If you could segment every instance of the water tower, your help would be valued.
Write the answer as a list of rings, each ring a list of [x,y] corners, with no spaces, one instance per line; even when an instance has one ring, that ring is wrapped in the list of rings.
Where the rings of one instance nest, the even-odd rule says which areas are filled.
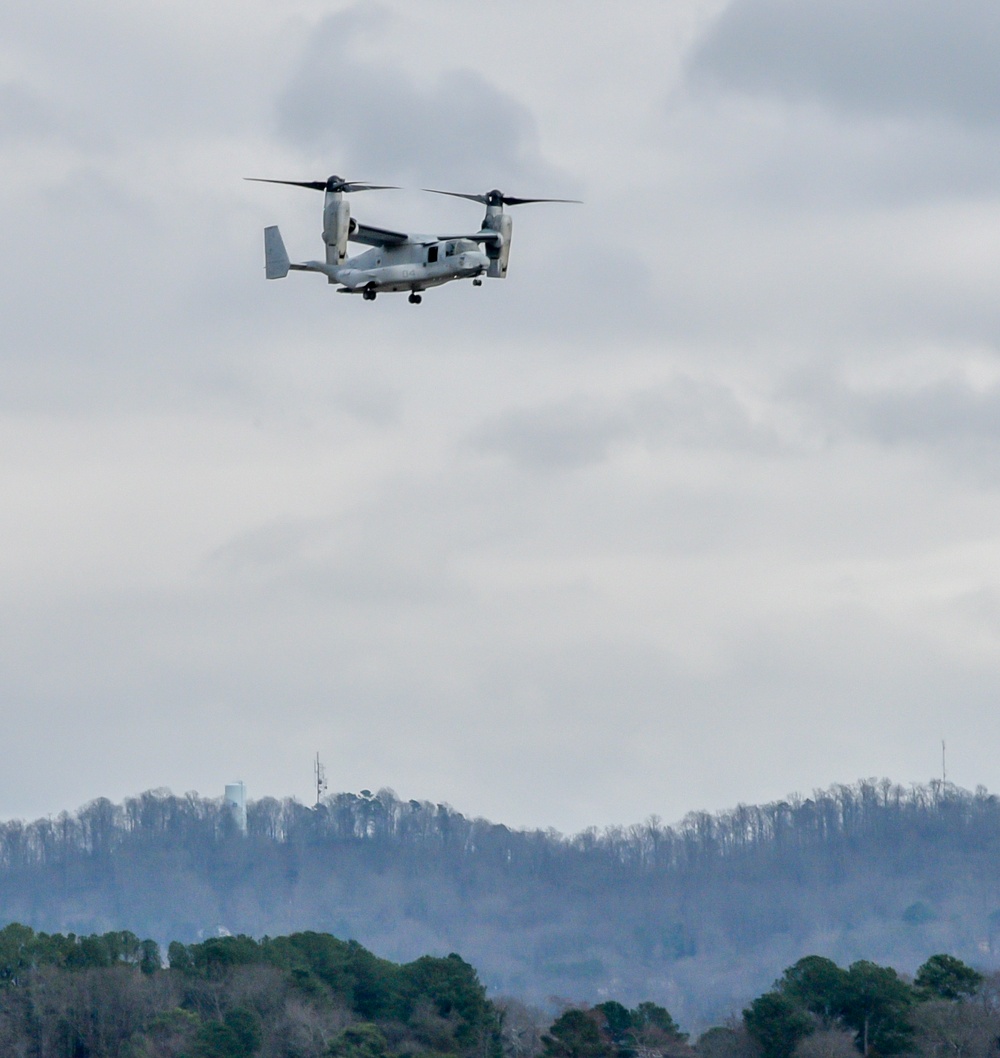
[[[224,803],[229,810],[239,832],[243,834],[247,834],[246,788],[242,780],[225,785]]]

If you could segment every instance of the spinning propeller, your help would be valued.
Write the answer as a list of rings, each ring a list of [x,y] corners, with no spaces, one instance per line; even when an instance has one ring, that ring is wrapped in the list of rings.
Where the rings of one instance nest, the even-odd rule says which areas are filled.
[[[288,185],[329,192],[351,192],[386,189],[400,189],[393,185],[376,185],[365,182],[349,182],[336,175],[331,175],[324,181],[302,181],[280,180],[264,178],[243,178],[257,182],[265,182]]]
[[[501,207],[532,203],[569,203],[582,204],[582,200],[572,200],[557,198],[524,198],[509,196],[497,189],[492,190],[483,194],[469,194],[433,189],[423,189],[424,191],[461,198],[481,203],[488,206],[497,206]]]

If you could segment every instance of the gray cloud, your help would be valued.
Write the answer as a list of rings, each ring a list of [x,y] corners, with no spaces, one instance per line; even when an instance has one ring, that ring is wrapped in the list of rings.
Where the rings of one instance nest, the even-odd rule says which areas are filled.
[[[49,108],[39,95],[25,85],[15,82],[0,83],[0,139],[34,139],[47,135],[55,124]]]
[[[514,410],[507,412],[484,424],[472,437],[472,443],[483,453],[500,452],[519,465],[541,469],[569,469],[594,463],[605,458],[612,443],[627,433],[628,425],[623,415],[577,404],[563,404],[546,408]]]
[[[391,607],[422,604],[443,598],[449,592],[449,577],[442,558],[425,549],[402,546],[384,550],[377,545],[384,532],[379,525],[381,519],[368,513],[334,520],[283,521],[247,530],[220,545],[205,560],[201,568],[206,580],[224,593],[264,592],[285,600],[308,600],[314,605]],[[396,510],[400,522],[411,512]]]
[[[739,203],[752,213],[765,207],[782,217],[892,209],[931,200],[993,199],[1000,179],[997,126],[1000,115],[1000,80],[993,57],[1000,38],[1000,18],[994,6],[981,1],[954,8],[938,1],[862,3],[854,0],[797,4],[781,0],[734,0],[708,25],[688,57],[685,79],[669,98],[666,119],[707,192]]]
[[[854,115],[813,103],[792,104],[778,97],[748,99],[736,94],[715,97],[698,89],[672,99],[667,122],[701,187],[697,197],[712,195],[724,203],[737,200],[746,211],[768,209],[782,217],[856,209],[896,209],[931,199],[994,199],[1000,179],[1000,157],[992,129],[947,122],[929,122]]]
[[[679,375],[666,385],[600,401],[586,398],[530,408],[512,409],[482,424],[469,439],[475,448],[484,453],[501,453],[521,467],[544,471],[574,469],[606,460],[614,446],[638,445],[652,452],[670,445],[684,448],[778,453],[784,445],[772,424],[756,422],[743,398],[728,384]]]
[[[449,69],[421,83],[389,60],[366,59],[358,45],[390,17],[385,8],[364,6],[326,18],[315,29],[278,105],[279,131],[297,145],[336,161],[346,175],[362,179],[405,179],[435,183],[458,191],[483,192],[500,180],[522,180],[532,184],[552,175],[542,160],[535,121],[527,108],[470,68]]]
[[[773,94],[789,99],[813,99],[864,114],[921,118],[930,116],[993,126],[1000,122],[1000,67],[995,60],[1000,39],[1000,9],[990,0],[973,0],[957,5],[938,0],[815,0],[807,5],[789,0],[734,0],[713,24],[691,57],[691,71],[742,92]]]
[[[994,446],[1000,442],[1000,385],[975,387],[965,379],[954,377],[918,385],[903,385],[866,388],[851,387],[823,373],[798,379],[789,389],[792,398],[803,402],[834,436],[863,436],[887,445],[919,445],[947,451],[957,446]]]
[[[307,792],[313,752],[322,750],[338,788],[389,786],[513,822],[576,826],[764,798],[869,773],[922,778],[922,745],[937,746],[947,700],[949,747],[966,742],[968,782],[995,779],[998,584],[993,573],[998,493],[954,471],[966,458],[996,463],[996,388],[961,381],[993,377],[999,343],[995,238],[996,127],[961,94],[906,86],[902,59],[884,100],[870,82],[851,97],[848,41],[818,88],[788,55],[774,57],[776,88],[758,88],[727,28],[760,6],[686,5],[640,0],[629,20],[582,0],[571,24],[521,2],[488,29],[471,7],[430,0],[415,14],[339,2],[321,13],[267,3],[91,8],[60,2],[0,12],[13,72],[6,98],[0,301],[6,343],[1,357],[0,684],[10,759],[0,794],[5,811],[44,812],[160,784],[208,791],[241,772],[254,793]],[[518,210],[510,280],[474,290],[455,284],[429,293],[420,309],[386,296],[374,305],[336,295],[314,276],[262,281],[260,227],[280,221],[292,254],[316,255],[320,195],[241,182],[242,175],[322,177],[331,168],[374,181],[587,198],[587,206]],[[392,227],[479,221],[473,204],[401,193],[357,197],[358,215]],[[695,14],[709,26],[690,78],[668,83]],[[910,384],[910,348],[932,349],[937,381]],[[817,717],[833,715],[838,729],[817,740]],[[109,739],[122,732],[114,769],[107,769]]]
[[[826,442],[859,439],[890,447],[920,447],[949,462],[963,462],[967,473],[996,480],[996,447],[1000,442],[1000,385],[977,386],[958,375],[924,383],[861,387],[848,384],[828,370],[799,371],[754,402],[729,384],[681,375],[657,388],[599,399],[581,396],[556,403],[510,409],[482,423],[470,434],[469,443],[482,454],[500,454],[522,470],[545,473],[570,471],[601,464],[617,451],[635,447],[651,453],[670,449],[780,457],[808,452],[822,436]]]
[[[227,77],[218,56],[198,53],[168,19],[125,8],[82,7],[57,0],[43,13],[20,4],[6,6],[0,14],[0,32],[25,74],[2,94],[0,127],[15,122],[24,136],[43,137],[72,153],[72,164],[85,156],[91,164],[128,150],[137,139],[146,140],[160,135],[176,135],[186,127],[211,125],[232,130],[245,112],[238,104],[232,78]],[[62,173],[55,167],[45,180],[59,180]]]

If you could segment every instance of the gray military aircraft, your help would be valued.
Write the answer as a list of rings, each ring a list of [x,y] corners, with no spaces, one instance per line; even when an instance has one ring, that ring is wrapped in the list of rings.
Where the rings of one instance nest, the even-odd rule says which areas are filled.
[[[482,195],[423,189],[484,204],[487,210],[479,231],[456,234],[417,234],[400,232],[359,223],[351,216],[346,194],[362,191],[396,189],[391,186],[347,181],[333,174],[326,181],[300,181],[245,178],[249,180],[303,187],[324,192],[323,226],[322,235],[325,246],[325,261],[290,262],[278,226],[264,228],[265,272],[267,279],[285,278],[289,271],[310,271],[326,275],[330,284],[339,284],[339,293],[361,293],[365,300],[374,300],[379,292],[409,292],[409,303],[420,304],[425,289],[460,279],[471,279],[474,286],[481,286],[483,277],[506,278],[513,221],[503,207],[538,202],[576,203],[580,200],[512,197],[494,189]],[[349,241],[372,248],[348,258]]]

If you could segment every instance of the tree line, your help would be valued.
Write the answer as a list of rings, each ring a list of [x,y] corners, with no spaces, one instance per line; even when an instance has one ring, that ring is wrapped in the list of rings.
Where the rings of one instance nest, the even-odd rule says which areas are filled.
[[[552,1001],[548,1013],[511,997],[490,998],[473,967],[458,955],[422,956],[404,965],[380,958],[356,942],[313,931],[275,937],[221,936],[194,943],[170,942],[165,961],[158,943],[123,930],[91,935],[47,934],[13,922],[0,930],[0,1054],[14,1058],[860,1058],[991,1058],[1000,1043],[1000,984],[947,953],[930,957],[911,980],[886,966],[860,959],[845,969],[823,956],[803,957],[729,1023],[708,1029],[693,1043],[665,1007],[646,999],[632,1008],[612,998],[593,1005]]]
[[[102,935],[121,926],[158,942],[202,940],[222,928],[234,934],[281,936],[311,929],[350,938],[398,962],[459,949],[475,964],[489,988],[539,1001],[565,994],[597,1002],[611,993],[632,1004],[649,996],[695,1027],[708,1024],[771,981],[776,969],[814,951],[849,966],[869,952],[912,973],[930,949],[996,967],[1000,958],[1000,800],[939,782],[906,788],[873,780],[719,813],[693,813],[673,827],[658,820],[566,836],[553,831],[521,830],[462,814],[447,805],[399,798],[389,790],[335,794],[315,807],[265,797],[248,805],[246,835],[221,800],[152,790],[118,804],[102,798],[52,819],[0,822],[0,904],[6,916],[52,934]]]
[[[575,871],[582,865],[620,877],[655,872],[685,873],[716,869],[719,864],[798,859],[806,849],[838,850],[847,857],[858,843],[877,839],[885,850],[905,858],[915,839],[934,838],[948,848],[965,845],[969,835],[995,849],[1000,843],[1000,799],[980,786],[974,793],[941,781],[907,786],[872,779],[757,806],[743,805],[720,813],[690,812],[677,826],[666,825],[655,815],[640,824],[588,829],[569,837],[550,830],[518,830],[479,818],[469,818],[446,804],[400,799],[390,790],[332,794],[313,809],[293,799],[262,798],[247,805],[247,826],[251,838],[282,844],[344,843],[422,849],[517,870],[549,869],[562,864]],[[0,870],[57,864],[75,855],[104,856],[137,841],[194,843],[224,840],[236,830],[230,813],[220,800],[151,789],[118,805],[99,797],[77,811],[27,823],[18,819],[0,822]]]
[[[1000,974],[985,975],[953,956],[942,952],[927,959],[912,978],[869,960],[859,960],[844,969],[826,957],[808,955],[786,969],[770,989],[752,1001],[737,1018],[703,1032],[692,1045],[664,1008],[645,1002],[632,1011],[615,1001],[564,1011],[539,1040],[541,1058],[845,1058],[992,1058],[1000,1048]]]
[[[844,969],[825,957],[808,956],[786,970],[772,990],[757,998],[742,1014],[747,1031],[760,1048],[762,1058],[791,1058],[804,1040],[818,1032],[847,1034],[862,1056],[904,1054],[913,1050],[917,1029],[926,1019],[919,1017],[921,1003],[955,1004],[955,1010],[964,1010],[962,1004],[977,994],[984,982],[984,976],[953,956],[939,953],[920,966],[912,983],[899,976],[894,969],[861,959]],[[995,1049],[1000,1037],[992,1041]]]
[[[189,945],[172,941],[165,968],[157,942],[120,931],[84,936],[38,933],[16,922],[0,930],[0,1054],[30,1058],[298,1058],[385,1058],[414,1055],[501,1058],[499,1019],[472,967],[458,956],[423,957],[403,966],[379,958],[356,943],[310,932],[274,938],[218,937]]]
[[[404,965],[379,958],[359,944],[312,931],[259,940],[246,936],[213,937],[198,943],[170,942],[165,965],[157,943],[122,930],[99,935],[47,934],[13,922],[0,930],[0,1053],[21,1058],[418,1058],[538,1058],[553,1042],[541,1032],[540,1014],[511,999],[491,1002],[473,967],[454,952],[445,957],[424,956]],[[667,1010],[647,1001],[631,1012],[614,1002],[595,1009],[621,1040],[633,1030],[645,1042],[682,1037]],[[564,1033],[565,1015],[551,1027],[556,1039]]]

